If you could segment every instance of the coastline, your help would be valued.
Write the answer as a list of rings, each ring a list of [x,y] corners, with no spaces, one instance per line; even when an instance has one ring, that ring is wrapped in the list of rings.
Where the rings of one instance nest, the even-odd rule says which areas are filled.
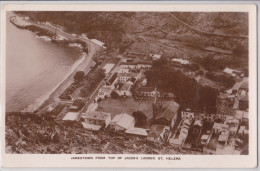
[[[75,62],[72,66],[71,70],[67,73],[63,80],[58,83],[53,89],[44,95],[38,98],[31,104],[20,111],[23,112],[32,112],[37,113],[55,101],[60,101],[59,97],[74,81],[74,74],[78,71],[84,71],[86,75],[91,69],[91,67],[95,65],[95,63],[92,59],[92,55],[97,51],[99,47],[97,48],[93,43],[80,40],[76,39],[61,39],[54,34],[53,32],[39,26],[31,24],[24,25],[20,25],[11,20],[14,20],[10,18],[10,22],[15,26],[20,29],[23,29],[28,30],[34,33],[36,37],[41,39],[45,41],[51,42],[58,45],[66,47],[74,48],[78,48],[80,49],[82,53],[81,58],[76,61]],[[93,47],[91,49],[95,52],[89,52],[91,51],[87,48],[89,47]]]
[[[83,52],[82,56],[81,57],[81,58],[76,61],[75,62],[72,66],[71,70],[66,74],[63,80],[59,82],[56,86],[45,95],[42,96],[36,99],[33,103],[29,105],[25,108],[22,110],[20,111],[23,112],[33,112],[39,108],[46,100],[48,100],[53,93],[55,93],[55,91],[58,91],[59,85],[60,87],[62,83],[66,81],[69,77],[82,62],[86,59],[87,55],[87,54]],[[61,91],[60,93],[62,93]]]

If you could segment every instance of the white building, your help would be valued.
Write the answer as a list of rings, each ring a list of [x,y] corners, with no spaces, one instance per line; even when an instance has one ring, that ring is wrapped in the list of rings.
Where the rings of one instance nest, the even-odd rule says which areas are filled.
[[[139,80],[141,76],[141,74],[139,73],[119,73],[118,76],[118,81],[122,83],[124,83],[131,79],[132,78],[136,79],[134,80]]]
[[[152,56],[152,60],[159,60],[160,59],[162,55],[158,54],[153,54]]]
[[[81,116],[85,121],[85,123],[97,125],[103,127],[101,126],[106,127],[110,124],[111,120],[111,114],[109,113],[98,111],[90,111],[88,112],[81,115],[83,116]]]
[[[105,49],[107,48],[104,46],[106,44],[96,39],[90,39],[91,42]]]
[[[130,128],[134,127],[135,123],[135,121],[134,117],[131,116],[125,113],[117,115],[113,118],[113,119],[110,124],[110,127],[116,131],[125,131]]]
[[[112,69],[112,68],[116,65],[112,63],[108,63],[102,68],[105,70],[105,74],[108,74]]]
[[[126,82],[122,87],[116,90],[116,92],[117,92],[119,96],[132,96],[132,95],[131,91],[130,91],[133,84],[132,82]]]
[[[172,61],[172,63],[176,63],[182,65],[187,65],[191,63],[187,60],[186,60],[179,58],[174,58],[170,61]]]

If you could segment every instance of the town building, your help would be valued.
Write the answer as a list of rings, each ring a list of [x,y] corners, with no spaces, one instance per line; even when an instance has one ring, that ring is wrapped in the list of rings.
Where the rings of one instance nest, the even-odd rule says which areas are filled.
[[[158,91],[154,91],[156,90],[152,87],[140,87],[136,89],[135,93],[135,97],[138,98],[154,98],[157,93],[157,96],[160,96],[160,93]]]
[[[145,62],[141,61],[143,62],[122,62],[120,66],[120,68],[130,69],[134,70],[135,69],[150,69],[152,67],[152,63],[150,62]]]
[[[183,66],[188,65],[191,63],[189,61],[184,59],[178,58],[172,58],[171,63],[178,66]]]
[[[115,65],[114,63],[108,63],[102,68],[105,70],[105,74],[107,74],[112,70]]]
[[[96,100],[101,99],[105,99],[107,97],[111,97],[111,94],[113,90],[111,88],[103,86],[103,87],[100,88],[98,94],[96,98]]]
[[[166,142],[170,133],[170,127],[162,125],[153,125],[150,130],[147,137],[147,140],[152,141],[158,143],[162,143]]]
[[[147,137],[148,135],[147,130],[142,128],[132,127],[131,127],[124,132],[127,134],[136,136]]]
[[[110,124],[110,128],[116,131],[125,131],[130,128],[134,127],[135,123],[135,121],[134,117],[131,116],[125,113],[117,115],[116,115],[113,119]]]
[[[111,120],[111,114],[109,113],[104,112],[100,111],[90,111],[86,113],[82,113],[81,117],[84,119],[85,123],[90,124],[98,125],[98,126],[102,127],[106,127],[110,124]]]
[[[90,39],[91,42],[105,49],[106,49],[105,45],[106,44],[96,39]]]
[[[235,110],[231,111],[233,112],[220,114],[210,113],[203,112],[196,110],[186,109],[181,111],[181,115],[182,119],[199,120],[201,120],[209,122],[216,122],[214,121],[219,120],[223,122],[224,122],[225,119],[229,119],[234,118],[235,112]]]
[[[180,124],[175,133],[169,140],[169,144],[175,146],[183,146],[184,143],[188,135],[188,132],[191,125],[191,121],[188,119],[183,119]]]
[[[118,76],[118,80],[120,83],[124,83],[133,78],[136,80],[139,80],[141,76],[141,74],[139,73],[119,73]]]
[[[113,73],[111,77],[106,81],[104,86],[105,88],[109,88],[113,90],[117,87],[116,86],[118,80],[117,76],[119,75],[117,73]]]
[[[179,104],[173,101],[171,101],[165,106],[167,107],[155,110],[154,108],[154,124],[169,126],[171,128],[173,128],[177,120],[178,114]]]
[[[94,111],[98,108],[98,103],[91,103],[88,107],[87,111],[85,112]]]
[[[131,97],[132,96],[131,89],[131,88],[133,84],[132,82],[127,82],[125,83],[120,87],[116,90],[115,90],[118,94],[120,96],[126,96]]]
[[[157,60],[161,59],[161,56],[163,55],[158,54],[155,54],[151,55],[152,60]]]

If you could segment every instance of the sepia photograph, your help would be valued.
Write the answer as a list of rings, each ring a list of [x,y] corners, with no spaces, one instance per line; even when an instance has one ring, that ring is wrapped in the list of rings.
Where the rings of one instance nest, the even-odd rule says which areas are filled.
[[[104,154],[121,155],[148,155],[152,157],[158,155],[176,155],[173,160],[182,160],[178,156],[215,156],[222,155],[249,156],[250,146],[250,137],[252,133],[250,120],[256,117],[255,111],[249,112],[249,104],[256,100],[248,93],[255,90],[249,90],[250,66],[249,37],[249,12],[244,10],[239,11],[173,10],[159,11],[133,10],[112,11],[100,10],[46,10],[42,9],[36,10],[5,10],[5,43],[5,83],[4,130],[4,153],[9,155],[20,154],[86,154],[100,155]]]

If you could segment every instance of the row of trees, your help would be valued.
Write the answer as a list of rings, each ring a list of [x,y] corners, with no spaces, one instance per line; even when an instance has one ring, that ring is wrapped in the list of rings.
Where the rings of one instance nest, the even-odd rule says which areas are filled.
[[[100,68],[97,68],[97,69],[90,73],[86,76],[83,77],[85,78],[82,78],[82,73],[77,74],[77,79],[83,79],[84,82],[84,87],[80,90],[82,98],[83,97],[87,97],[90,93],[91,92],[95,89],[99,82],[104,78],[105,78],[105,73],[104,69]]]
[[[216,102],[216,100],[218,92],[217,90],[209,87],[204,87],[197,83],[196,80],[185,75],[179,71],[177,71],[170,69],[168,65],[166,60],[162,59],[154,62],[152,67],[151,70],[145,72],[148,81],[148,85],[153,86],[157,85],[156,86],[161,90],[165,92],[171,92],[175,94],[176,96],[176,100],[181,104],[187,106],[198,106],[202,109],[206,109],[215,110]]]

